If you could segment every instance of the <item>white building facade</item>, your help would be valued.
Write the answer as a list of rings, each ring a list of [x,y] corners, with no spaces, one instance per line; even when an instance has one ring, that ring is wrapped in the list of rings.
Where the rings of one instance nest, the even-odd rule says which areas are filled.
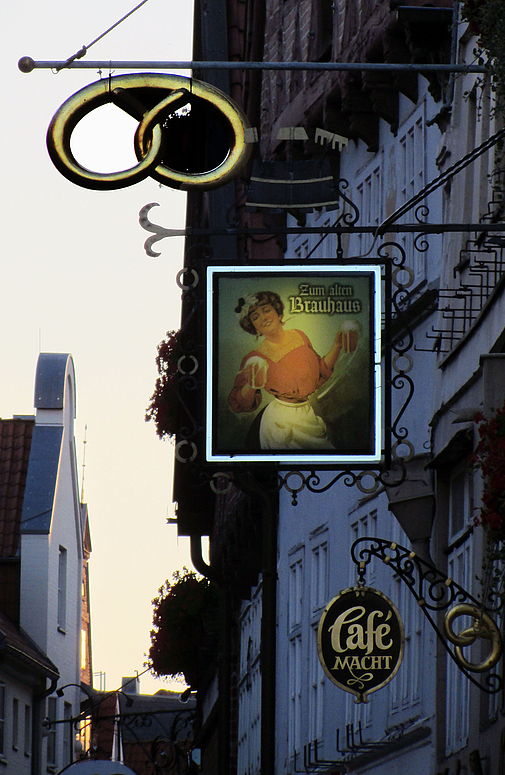
[[[83,696],[81,689],[81,647],[83,540],[85,527],[79,495],[74,433],[74,422],[76,411],[76,391],[73,358],[66,354],[43,353],[39,356],[35,386],[35,402],[36,414],[21,522],[21,556],[20,625],[58,668],[59,675],[58,688],[66,687],[61,697],[56,692],[56,686],[47,687],[52,690],[40,707],[40,724],[48,720],[61,722],[45,728],[40,754],[41,771],[57,771],[75,759],[76,733],[70,719],[78,717]]]

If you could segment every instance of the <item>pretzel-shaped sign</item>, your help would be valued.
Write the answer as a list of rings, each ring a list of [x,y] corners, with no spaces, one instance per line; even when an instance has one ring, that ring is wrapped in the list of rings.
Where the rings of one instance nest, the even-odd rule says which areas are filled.
[[[224,93],[212,85],[186,77],[166,74],[143,73],[122,75],[100,80],[75,93],[60,107],[52,119],[47,134],[47,146],[51,160],[62,175],[81,187],[97,190],[108,190],[130,186],[150,176],[159,182],[174,188],[186,190],[194,188],[209,189],[223,185],[237,176],[250,157],[252,146],[247,140],[248,120],[236,104]],[[72,132],[81,119],[95,109],[111,101],[140,122],[133,141],[138,162],[136,166],[119,172],[103,173],[91,171],[80,165],[73,155],[70,144]],[[178,166],[177,149],[170,148],[171,131],[193,110],[212,122],[221,158],[210,162],[210,169],[202,168],[188,161],[193,153],[202,156],[202,148],[211,130],[201,129],[202,122],[196,121],[196,128],[200,133],[194,147],[185,148],[185,157]],[[187,106],[186,112],[175,113]],[[164,160],[168,154],[170,166]],[[188,136],[186,144],[192,140]]]
[[[501,656],[503,648],[500,632],[496,624],[489,614],[472,604],[462,603],[454,606],[446,613],[443,624],[444,632],[447,638],[454,646],[454,652],[459,663],[470,672],[487,672],[497,663]],[[490,641],[490,652],[482,661],[477,663],[471,662],[463,655],[463,647],[470,646],[478,639],[486,639]],[[458,633],[453,630],[453,621],[462,616],[467,616],[473,619],[473,623]]]

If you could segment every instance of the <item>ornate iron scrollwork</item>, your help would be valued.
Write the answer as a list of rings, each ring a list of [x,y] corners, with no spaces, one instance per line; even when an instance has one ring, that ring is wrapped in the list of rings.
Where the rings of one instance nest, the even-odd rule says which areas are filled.
[[[505,682],[500,674],[490,672],[500,659],[503,651],[502,637],[493,616],[502,613],[505,602],[489,593],[481,603],[462,587],[433,566],[420,558],[413,552],[391,541],[379,538],[363,537],[354,542],[351,548],[351,557],[358,569],[359,583],[364,583],[367,566],[374,556],[391,567],[413,595],[450,657],[471,682],[485,693],[493,694],[502,690]],[[488,655],[479,662],[472,662],[464,655],[463,650],[479,640],[489,641]],[[463,615],[473,620],[471,624],[457,634],[453,627],[454,621]],[[481,683],[473,677],[472,673],[487,673]],[[436,621],[437,614],[444,614],[442,628]]]
[[[406,252],[399,243],[390,241],[381,245],[377,251],[377,257],[384,267],[383,281],[385,286],[386,309],[393,312],[395,333],[392,337],[388,310],[384,320],[384,351],[386,382],[385,408],[386,418],[392,414],[390,392],[395,394],[395,406],[400,405],[393,420],[386,422],[385,456],[382,463],[360,469],[339,466],[338,471],[331,464],[323,465],[312,463],[302,470],[275,466],[277,488],[287,490],[295,506],[300,493],[305,489],[312,493],[324,493],[339,482],[348,487],[357,487],[363,494],[370,494],[385,486],[397,486],[406,479],[406,463],[415,453],[414,446],[402,421],[414,394],[414,385],[410,372],[414,363],[409,353],[413,346],[413,335],[404,314],[409,292],[414,280],[414,274],[406,262]],[[194,324],[203,332],[204,303],[198,282],[207,265],[212,263],[213,257],[204,243],[194,243],[185,256],[185,268],[178,273],[177,282],[182,291],[183,303],[183,323],[179,339],[182,355],[179,361],[180,378],[177,388],[182,420],[177,437],[176,454],[179,461],[195,466],[195,481],[207,481],[214,492],[223,493],[220,471],[199,461],[202,418],[196,418],[195,390],[203,390],[202,360],[205,356],[203,345],[187,334]],[[346,228],[359,222],[359,210],[346,193],[349,183],[340,178],[337,191],[341,204],[339,216],[333,227],[338,236],[340,227]],[[147,241],[150,250],[153,242],[166,236],[167,231],[149,222],[147,216],[152,203],[141,210],[141,223],[156,235]],[[225,491],[235,482],[239,486],[241,463],[227,469],[224,463],[223,474],[226,478]]]

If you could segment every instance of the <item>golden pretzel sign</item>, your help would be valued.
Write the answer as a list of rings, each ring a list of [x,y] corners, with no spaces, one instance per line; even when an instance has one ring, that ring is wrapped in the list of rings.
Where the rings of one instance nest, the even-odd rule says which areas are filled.
[[[455,605],[446,613],[443,624],[445,636],[455,646],[454,651],[458,662],[466,669],[471,672],[487,672],[497,663],[501,656],[503,647],[502,640],[499,629],[489,614],[472,604],[465,603]],[[489,640],[490,649],[488,655],[480,662],[475,663],[468,660],[463,653],[463,648],[470,646],[478,639],[484,639]],[[461,616],[467,616],[473,618],[473,623],[458,633],[454,632],[453,625],[454,621]]]
[[[247,118],[230,98],[214,86],[197,80],[175,75],[143,73],[116,76],[93,83],[71,96],[58,110],[51,121],[47,135],[47,147],[52,161],[61,174],[74,183],[88,189],[108,190],[130,186],[150,176],[164,185],[183,190],[194,188],[208,189],[220,186],[237,176],[249,159],[252,146],[247,141],[247,131],[250,127]],[[70,143],[72,133],[80,120],[93,110],[111,101],[139,121],[133,142],[139,164],[120,172],[102,173],[91,171],[80,165],[73,155]]]

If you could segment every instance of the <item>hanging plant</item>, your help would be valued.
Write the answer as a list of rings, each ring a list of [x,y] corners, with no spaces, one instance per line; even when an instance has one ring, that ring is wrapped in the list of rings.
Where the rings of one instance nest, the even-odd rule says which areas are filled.
[[[177,386],[180,376],[178,369],[178,362],[182,354],[179,339],[180,331],[168,331],[165,338],[158,346],[158,353],[156,359],[156,363],[159,375],[155,384],[155,388],[145,415],[146,421],[154,420],[157,435],[162,439],[174,437],[177,431],[177,424],[179,405],[177,394]]]
[[[474,524],[483,526],[487,533],[487,542],[482,567],[483,575],[481,579],[482,589],[482,599],[495,606],[496,601],[505,597],[503,591],[505,560],[505,403],[489,420],[480,412],[475,415],[475,419],[479,424],[478,431],[480,439],[472,461],[475,469],[480,469],[483,480],[482,507],[479,515],[475,517]]]
[[[487,66],[492,79],[491,88],[495,93],[497,100],[496,108],[502,111],[505,105],[505,17],[503,0],[465,0],[462,6],[462,16],[469,24],[471,31],[479,37],[478,43],[479,49],[476,53],[479,63]]]
[[[196,687],[206,668],[216,657],[218,634],[218,600],[217,591],[210,581],[185,568],[173,574],[172,581],[167,580],[159,590],[158,595],[153,601],[153,622],[154,628],[151,632],[151,644],[146,664],[156,676],[179,676],[183,674],[187,684]]]
[[[476,414],[475,419],[480,423],[478,430],[480,438],[476,451],[473,457],[474,467],[481,470],[483,482],[482,508],[480,514],[476,519],[477,523],[483,525],[489,532],[491,541],[500,541],[505,539],[505,403],[490,419],[486,419],[482,413]]]

